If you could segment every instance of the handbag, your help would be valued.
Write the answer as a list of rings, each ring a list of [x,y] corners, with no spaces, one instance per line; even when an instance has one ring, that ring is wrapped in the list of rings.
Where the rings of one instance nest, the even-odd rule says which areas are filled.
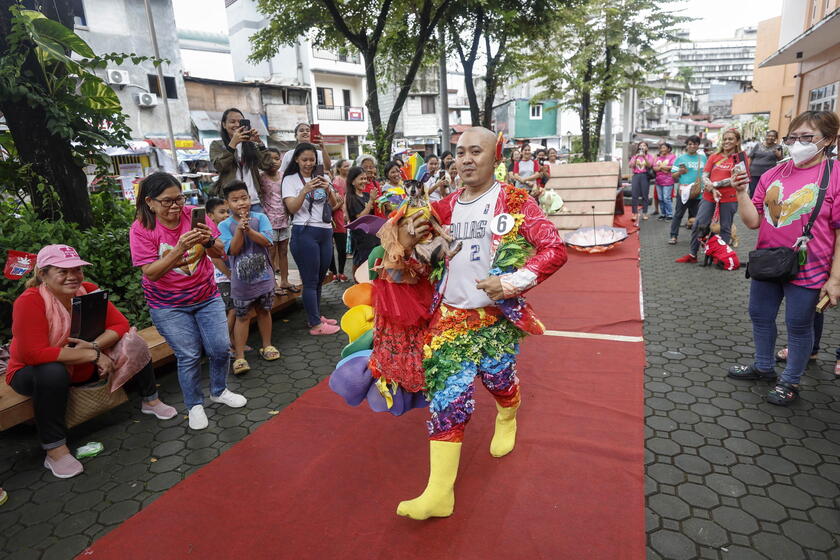
[[[699,198],[702,192],[702,186],[701,175],[702,174],[698,173],[698,177],[692,185],[690,190],[688,199],[693,200]]]
[[[101,380],[94,383],[71,387],[69,391],[65,420],[68,428],[76,426],[100,414],[104,411],[109,410],[127,402],[127,396],[123,388],[112,393],[109,383],[105,380]]]
[[[795,279],[799,272],[800,266],[800,253],[803,244],[813,238],[811,230],[821,208],[827,189],[833,166],[831,159],[826,159],[826,169],[822,177],[817,201],[801,237],[797,239],[793,247],[774,247],[754,250],[749,253],[749,259],[746,270],[746,277],[758,280],[784,283]]]
[[[111,392],[115,392],[148,364],[151,360],[151,354],[147,343],[138,333],[136,327],[131,327],[129,331],[111,348],[104,351],[114,363],[114,369],[109,377]]]

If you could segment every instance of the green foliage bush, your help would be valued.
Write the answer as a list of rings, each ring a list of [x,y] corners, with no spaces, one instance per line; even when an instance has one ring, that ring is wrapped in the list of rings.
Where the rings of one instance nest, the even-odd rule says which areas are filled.
[[[45,245],[59,243],[66,244],[76,248],[82,258],[93,265],[85,268],[85,279],[110,292],[109,298],[125,315],[133,326],[144,328],[151,324],[141,285],[140,269],[132,266],[129,245],[129,228],[134,219],[134,206],[109,192],[93,194],[91,198],[95,226],[82,232],[75,224],[62,221],[47,221],[38,219],[29,207],[18,207],[8,202],[0,202],[0,245],[4,264],[6,248],[36,253]],[[0,341],[9,340],[11,332],[12,304],[24,289],[24,284],[31,274],[20,280],[10,280],[0,274]]]

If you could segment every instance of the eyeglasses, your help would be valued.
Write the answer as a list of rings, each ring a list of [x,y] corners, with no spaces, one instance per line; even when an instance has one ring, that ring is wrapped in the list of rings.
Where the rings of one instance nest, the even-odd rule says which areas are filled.
[[[809,144],[813,142],[815,135],[811,134],[805,134],[807,135],[793,136],[787,136],[783,137],[783,142],[787,145],[793,145],[797,141],[798,141],[804,144]],[[823,138],[822,137],[818,137],[818,141]]]
[[[152,199],[159,203],[165,208],[170,208],[173,204],[177,204],[178,206],[182,206],[186,203],[186,198],[183,194],[173,199],[168,198],[162,199]]]

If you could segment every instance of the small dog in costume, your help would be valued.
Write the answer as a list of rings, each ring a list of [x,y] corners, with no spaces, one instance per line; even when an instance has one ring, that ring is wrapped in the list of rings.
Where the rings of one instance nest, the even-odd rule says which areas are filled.
[[[728,271],[737,270],[740,266],[740,262],[737,253],[721,238],[719,234],[713,232],[711,226],[704,226],[699,229],[701,248],[704,255],[704,259],[703,266],[705,267],[715,263],[718,267]]]

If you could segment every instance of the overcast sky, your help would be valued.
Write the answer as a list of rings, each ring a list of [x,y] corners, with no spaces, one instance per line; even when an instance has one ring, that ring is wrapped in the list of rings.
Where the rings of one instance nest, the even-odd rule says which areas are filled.
[[[673,4],[674,9],[681,9],[683,14],[699,19],[688,26],[692,39],[731,38],[736,28],[755,25],[761,20],[767,19],[780,15],[782,0],[694,0],[686,2]],[[178,28],[227,33],[227,23],[224,5],[224,0],[172,0]]]

